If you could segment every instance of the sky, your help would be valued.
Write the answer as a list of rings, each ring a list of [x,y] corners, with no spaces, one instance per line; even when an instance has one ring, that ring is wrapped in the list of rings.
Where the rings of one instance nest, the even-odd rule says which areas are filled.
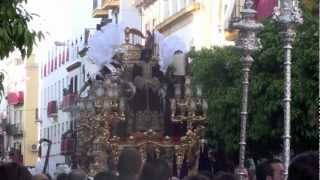
[[[29,12],[38,14],[41,17],[35,17],[31,24],[31,28],[39,30],[46,32],[48,38],[52,38],[58,40],[62,40],[68,38],[71,34],[71,20],[72,22],[71,16],[72,12],[71,5],[71,0],[29,0],[26,7]]]
[[[31,29],[40,30],[44,33],[46,38],[36,47],[34,52],[37,56],[37,60],[45,58],[48,56],[48,50],[53,49],[55,41],[63,42],[70,41],[80,37],[84,32],[84,28],[95,28],[95,26],[98,22],[98,19],[92,18],[92,0],[28,0],[28,3],[26,5],[26,9],[31,13],[35,13],[39,15],[39,17],[34,17],[34,20],[30,24]]]
[[[100,20],[92,18],[92,0],[28,0],[26,7],[29,12],[38,14],[41,17],[35,17],[34,21],[31,23],[31,27],[45,31],[49,33],[51,38],[62,41],[66,39],[71,38],[76,35],[83,33],[83,27],[94,28],[95,24]]]

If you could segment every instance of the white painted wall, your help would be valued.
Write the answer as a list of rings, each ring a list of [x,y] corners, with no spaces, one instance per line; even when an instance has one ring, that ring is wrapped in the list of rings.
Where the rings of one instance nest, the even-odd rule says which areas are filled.
[[[119,22],[124,25],[127,26],[134,28],[140,29],[141,27],[141,15],[138,9],[133,6],[132,0],[120,0],[119,15]]]
[[[178,37],[183,41],[187,48],[187,50],[190,50],[191,47],[194,46],[194,42],[196,37],[193,32],[194,31],[193,27],[194,27],[192,23],[191,23],[187,25],[180,29],[179,29],[168,36],[174,36]]]
[[[51,139],[52,143],[49,162],[49,172],[52,176],[55,171],[57,163],[65,163],[65,159],[64,156],[60,155],[61,139],[62,134],[70,129],[71,116],[70,112],[64,112],[58,108],[57,118],[51,118],[47,117],[47,106],[50,101],[56,100],[58,105],[62,102],[63,98],[63,88],[68,88],[69,86],[71,77],[78,76],[78,92],[83,84],[81,72],[81,67],[72,71],[70,74],[65,68],[76,62],[80,61],[80,58],[75,56],[72,59],[71,56],[77,52],[69,53],[70,59],[66,64],[62,65],[58,68],[45,77],[42,76],[41,83],[41,101],[39,109],[40,109],[40,117],[42,121],[41,128],[41,137]],[[43,165],[47,149],[46,144],[42,149],[42,156],[40,164]]]

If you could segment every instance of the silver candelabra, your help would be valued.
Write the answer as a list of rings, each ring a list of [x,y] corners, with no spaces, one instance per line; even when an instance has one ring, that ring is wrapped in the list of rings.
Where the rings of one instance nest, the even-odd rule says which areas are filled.
[[[207,100],[202,94],[202,90],[200,86],[196,86],[196,93],[192,93],[192,86],[191,77],[189,76],[185,76],[184,92],[184,96],[183,96],[181,84],[175,84],[175,88],[174,92],[175,96],[170,101],[171,116],[171,120],[174,122],[187,122],[187,127],[188,129],[192,129],[194,123],[204,122],[206,120],[207,116],[208,105]]]
[[[288,176],[288,171],[290,160],[290,116],[291,90],[291,55],[292,45],[294,41],[296,33],[295,28],[298,24],[302,24],[303,20],[301,15],[301,11],[296,0],[281,0],[278,7],[275,8],[273,16],[274,20],[279,24],[281,29],[280,34],[282,39],[283,47],[285,51],[284,62],[284,97],[283,101],[284,115],[284,124],[283,147],[284,172],[284,180],[287,180]]]
[[[242,64],[243,77],[242,82],[242,101],[240,117],[241,117],[240,132],[240,136],[239,165],[239,169],[238,171],[239,179],[242,180],[244,179],[246,174],[245,172],[245,168],[244,164],[245,160],[246,136],[247,113],[248,101],[249,79],[250,70],[251,66],[254,61],[251,55],[253,52],[258,50],[262,47],[259,38],[257,38],[257,34],[263,27],[262,23],[257,23],[255,20],[256,11],[254,9],[254,4],[253,0],[246,0],[244,4],[244,8],[241,12],[242,17],[238,22],[233,23],[233,27],[239,30],[239,37],[236,43],[236,47],[241,50],[243,54],[240,60]]]

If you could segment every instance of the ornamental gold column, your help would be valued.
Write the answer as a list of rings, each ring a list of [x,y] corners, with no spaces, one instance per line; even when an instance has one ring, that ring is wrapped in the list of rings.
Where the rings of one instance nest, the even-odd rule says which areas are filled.
[[[251,66],[254,61],[252,57],[252,53],[260,49],[261,49],[261,45],[260,40],[257,36],[257,34],[263,27],[262,23],[257,23],[255,20],[256,11],[254,9],[254,4],[253,0],[246,0],[244,4],[244,8],[241,12],[241,19],[238,21],[233,23],[233,27],[236,29],[239,29],[239,37],[236,43],[236,48],[240,49],[242,53],[242,56],[240,60],[242,64],[243,79],[242,80],[242,92],[241,111],[240,116],[241,120],[240,129],[240,139],[239,162],[239,166],[238,175],[240,180],[243,180],[245,175],[245,168],[244,164],[245,160],[246,138],[246,131],[248,102],[249,80],[250,70]]]
[[[273,17],[274,19],[281,29],[280,33],[282,40],[284,51],[285,52],[284,59],[284,97],[283,101],[284,117],[284,123],[283,146],[283,150],[284,172],[284,180],[287,180],[288,176],[288,171],[290,160],[290,127],[291,95],[291,57],[292,45],[294,41],[296,33],[295,29],[298,24],[302,24],[303,20],[301,16],[301,11],[296,0],[280,0],[280,3],[277,3],[281,6],[275,8]]]

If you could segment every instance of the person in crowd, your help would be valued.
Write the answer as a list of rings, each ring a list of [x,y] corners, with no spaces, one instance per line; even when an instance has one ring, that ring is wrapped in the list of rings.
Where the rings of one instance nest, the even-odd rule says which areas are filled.
[[[56,179],[57,180],[68,180],[68,174],[64,173],[62,173],[58,175]]]
[[[235,169],[234,173],[236,176],[237,178],[239,176],[241,171],[243,172],[241,173],[243,178],[243,180],[253,180],[251,179],[250,178],[249,173],[247,168],[242,169],[242,170],[238,167],[236,168]],[[226,172],[230,173],[231,172],[225,171]]]
[[[32,180],[49,180],[48,176],[45,174],[39,173],[41,174],[37,174],[32,177]]]
[[[102,172],[97,173],[94,177],[94,180],[116,180],[116,176],[110,172],[106,171]]]
[[[12,163],[6,163],[1,165],[0,168],[0,179],[3,180],[30,180],[32,179],[32,175],[31,174],[26,167],[24,167],[14,162],[10,162]]]
[[[289,173],[288,180],[316,180],[318,179],[319,161],[318,163],[319,158],[319,154],[316,152],[306,152],[301,154],[300,154],[293,158],[289,167]]]
[[[125,148],[121,153],[119,157],[117,169],[118,169],[119,177],[118,175],[118,180],[137,180],[141,169],[142,163],[142,159],[138,150],[134,148]]]
[[[199,171],[199,175],[202,175],[208,177],[210,179],[214,178],[213,177],[213,174],[211,172],[206,170],[201,170],[203,171]]]
[[[170,178],[172,179],[170,180],[180,180],[178,177],[174,176]]]
[[[61,164],[63,163],[56,165],[56,169],[53,174],[55,178],[53,179],[57,179],[58,175],[63,174],[65,174],[61,176],[63,177],[68,174],[71,170],[69,166],[65,164]]]
[[[171,169],[166,161],[158,159],[152,161],[150,161],[145,164],[142,171],[140,176],[140,180],[169,180],[169,179],[171,176]]]
[[[256,168],[255,163],[253,159],[254,158],[248,158],[246,162],[245,161],[245,166],[247,170],[248,174],[248,179],[251,180],[256,180]]]
[[[73,170],[69,173],[68,178],[68,180],[86,180],[87,177],[84,171],[79,169],[74,169],[76,170]]]
[[[48,180],[52,180],[52,178],[50,174],[46,173],[45,175],[46,175]]]
[[[206,176],[199,174],[197,175],[195,175],[189,176],[185,179],[187,180],[208,180],[210,179]]]
[[[236,180],[236,178],[234,174],[226,172],[221,171],[217,173],[213,178],[213,180]]]
[[[276,159],[271,159],[273,160],[268,160],[264,162],[261,163],[256,169],[256,180],[282,180],[283,178],[283,174],[284,168],[283,164],[280,160]]]

